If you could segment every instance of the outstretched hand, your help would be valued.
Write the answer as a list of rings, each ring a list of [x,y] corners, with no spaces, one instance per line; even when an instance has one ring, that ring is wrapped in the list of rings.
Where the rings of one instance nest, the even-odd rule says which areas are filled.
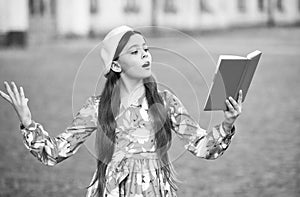
[[[28,98],[25,97],[24,91],[22,87],[18,88],[21,90],[19,90],[14,82],[11,82],[12,88],[5,80],[4,84],[7,92],[7,94],[1,91],[0,92],[0,96],[10,103],[14,108],[21,123],[26,127],[31,123],[31,113],[27,104],[28,102]]]
[[[242,100],[243,96],[242,94],[242,90],[239,91],[238,100],[236,101],[231,97],[228,98],[230,99],[226,99],[226,104],[228,108],[228,110],[226,111],[224,111],[225,120],[224,121],[224,126],[228,128],[231,128],[233,125],[238,116],[241,114],[242,110]]]

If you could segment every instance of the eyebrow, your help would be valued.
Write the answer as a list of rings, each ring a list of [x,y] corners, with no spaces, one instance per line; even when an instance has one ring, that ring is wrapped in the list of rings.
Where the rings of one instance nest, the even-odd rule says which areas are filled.
[[[134,47],[138,47],[140,45],[137,44],[135,44],[131,46],[128,48],[128,50]],[[143,43],[142,46],[145,46],[146,44],[147,43]]]

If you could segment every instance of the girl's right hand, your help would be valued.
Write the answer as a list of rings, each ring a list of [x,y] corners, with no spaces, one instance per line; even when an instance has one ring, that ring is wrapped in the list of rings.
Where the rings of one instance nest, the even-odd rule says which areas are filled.
[[[4,93],[5,92],[0,91],[0,95],[13,106],[19,118],[21,123],[26,127],[30,125],[32,121],[31,118],[31,113],[27,104],[28,102],[28,98],[25,98],[24,91],[22,87],[20,87],[20,92],[18,89],[15,83],[13,82],[11,82],[12,86],[12,89],[9,84],[6,81],[4,82],[6,90],[8,94]]]

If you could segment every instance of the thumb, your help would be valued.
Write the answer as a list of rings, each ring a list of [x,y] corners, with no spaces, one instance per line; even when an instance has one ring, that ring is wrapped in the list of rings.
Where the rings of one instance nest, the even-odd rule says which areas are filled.
[[[22,102],[22,106],[28,106],[28,103],[29,99],[28,98],[24,98]]]
[[[27,104],[29,100],[28,98],[24,98],[24,102],[27,106]]]

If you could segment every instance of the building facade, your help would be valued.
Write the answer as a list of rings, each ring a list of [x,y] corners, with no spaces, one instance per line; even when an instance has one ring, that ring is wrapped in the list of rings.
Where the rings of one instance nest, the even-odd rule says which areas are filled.
[[[106,33],[109,29],[122,24],[127,24],[133,26],[160,26],[171,27],[183,30],[198,30],[224,28],[229,28],[233,26],[242,26],[282,24],[292,24],[299,23],[300,19],[300,0],[197,0],[71,0],[0,0],[0,40],[8,36],[17,34],[20,36],[23,32],[24,37],[46,39],[50,37],[57,36],[73,35],[86,36],[93,34],[101,34]]]

